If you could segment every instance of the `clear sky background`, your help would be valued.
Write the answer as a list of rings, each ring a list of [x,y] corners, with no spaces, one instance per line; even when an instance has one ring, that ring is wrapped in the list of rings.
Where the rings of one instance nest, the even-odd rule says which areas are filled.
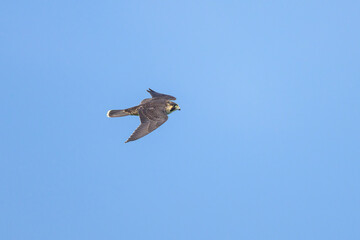
[[[34,239],[38,240],[119,239],[130,240],[237,239],[300,239],[360,239],[360,16],[360,1],[191,1],[3,1],[0,5],[0,52],[1,106],[0,231],[1,239],[11,240]],[[148,97],[147,88],[176,96],[182,111],[171,114],[167,123],[149,135],[135,142],[124,143],[140,122],[137,117],[109,119],[106,115],[107,110],[131,107]]]

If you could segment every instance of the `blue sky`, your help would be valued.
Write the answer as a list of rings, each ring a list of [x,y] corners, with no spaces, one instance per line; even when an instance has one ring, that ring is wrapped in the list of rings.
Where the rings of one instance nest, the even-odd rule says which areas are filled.
[[[277,1],[10,1],[0,3],[0,51],[1,107],[3,114],[1,119],[0,218],[0,234],[2,239],[68,239],[235,239],[360,239],[360,126],[360,66],[360,3],[356,1],[311,1],[299,2]],[[171,114],[167,123],[151,134],[135,142],[123,144],[140,122],[137,117],[110,119],[106,117],[107,110],[131,107],[148,97],[147,88],[176,96],[182,111]]]

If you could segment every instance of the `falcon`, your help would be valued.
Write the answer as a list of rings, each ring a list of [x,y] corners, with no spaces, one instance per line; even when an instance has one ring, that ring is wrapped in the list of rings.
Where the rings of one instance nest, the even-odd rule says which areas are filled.
[[[149,88],[148,92],[153,97],[142,100],[140,104],[136,106],[129,108],[121,110],[109,110],[106,115],[111,118],[116,117],[120,117],[127,116],[131,115],[140,117],[140,124],[125,143],[136,140],[143,137],[156,129],[168,120],[168,116],[167,115],[177,110],[181,110],[179,106],[174,102],[169,100],[176,100],[176,98],[172,96],[164,94],[159,93]]]

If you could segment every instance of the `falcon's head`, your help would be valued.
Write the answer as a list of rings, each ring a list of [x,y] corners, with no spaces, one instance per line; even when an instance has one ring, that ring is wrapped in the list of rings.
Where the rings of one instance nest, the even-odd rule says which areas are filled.
[[[177,110],[181,110],[178,104],[175,103],[171,101],[168,101],[167,104],[166,109],[166,113],[169,114]]]

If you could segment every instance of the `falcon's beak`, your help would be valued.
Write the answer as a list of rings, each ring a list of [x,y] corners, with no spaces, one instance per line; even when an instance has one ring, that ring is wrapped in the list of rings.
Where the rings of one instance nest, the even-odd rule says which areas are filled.
[[[181,110],[179,106],[177,105],[176,104],[175,108],[180,111]]]

